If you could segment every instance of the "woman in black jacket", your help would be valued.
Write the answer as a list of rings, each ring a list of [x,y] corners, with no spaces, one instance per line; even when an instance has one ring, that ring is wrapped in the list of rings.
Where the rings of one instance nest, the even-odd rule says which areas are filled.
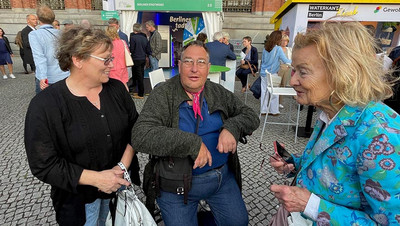
[[[5,35],[4,29],[0,28],[0,70],[3,76],[3,79],[7,79],[8,77],[6,74],[4,65],[7,65],[9,70],[9,76],[14,79],[15,77],[13,74],[13,63],[11,58],[13,55],[13,53],[10,46],[8,38]]]
[[[247,75],[251,73],[254,73],[258,71],[258,53],[257,48],[251,45],[252,41],[251,37],[247,36],[243,38],[242,43],[244,47],[242,50],[242,54],[240,54],[245,56],[241,60],[241,64],[239,68],[236,72],[236,76],[240,79],[242,84],[242,88],[241,92],[245,92],[247,88],[246,86],[247,82]]]

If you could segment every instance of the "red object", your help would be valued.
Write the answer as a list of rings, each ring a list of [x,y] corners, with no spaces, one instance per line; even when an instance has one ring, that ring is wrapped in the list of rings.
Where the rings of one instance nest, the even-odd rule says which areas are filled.
[[[48,79],[45,79],[45,84],[48,84]]]

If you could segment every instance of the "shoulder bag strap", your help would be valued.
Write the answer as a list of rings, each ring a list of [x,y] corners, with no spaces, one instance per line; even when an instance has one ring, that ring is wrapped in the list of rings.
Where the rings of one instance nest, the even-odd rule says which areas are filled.
[[[54,37],[56,38],[54,39],[58,39],[56,35],[54,34],[49,30],[47,29],[49,28],[42,28],[47,31]]]

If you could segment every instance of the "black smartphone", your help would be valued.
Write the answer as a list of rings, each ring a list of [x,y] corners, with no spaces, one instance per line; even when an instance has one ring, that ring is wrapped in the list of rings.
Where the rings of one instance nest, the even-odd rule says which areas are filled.
[[[290,153],[286,151],[286,149],[277,141],[272,142],[274,143],[274,147],[275,153],[281,157],[285,162],[292,162],[290,161],[292,157],[291,157]]]

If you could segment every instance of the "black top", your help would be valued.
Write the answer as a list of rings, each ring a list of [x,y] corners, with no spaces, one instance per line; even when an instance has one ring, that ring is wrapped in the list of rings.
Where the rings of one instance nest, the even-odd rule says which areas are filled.
[[[145,34],[143,33],[133,33],[133,31],[130,35],[130,49],[131,55],[133,60],[145,60],[147,55],[150,55],[151,53],[150,45]]]
[[[133,100],[121,82],[113,79],[103,85],[103,89],[100,93],[101,107],[99,111],[87,98],[75,96],[68,90],[65,79],[47,88],[35,96],[30,103],[26,117],[25,126],[25,143],[28,160],[33,175],[42,181],[52,186],[52,198],[56,212],[62,209],[68,211],[72,209],[65,205],[74,205],[75,211],[71,216],[76,217],[78,210],[82,208],[84,217],[84,203],[91,203],[97,198],[105,198],[110,196],[100,192],[97,188],[90,186],[77,185],[83,169],[87,169],[99,171],[112,168],[120,161],[125,149],[131,138],[131,130],[138,116]],[[59,221],[59,213],[57,213],[57,221]]]

